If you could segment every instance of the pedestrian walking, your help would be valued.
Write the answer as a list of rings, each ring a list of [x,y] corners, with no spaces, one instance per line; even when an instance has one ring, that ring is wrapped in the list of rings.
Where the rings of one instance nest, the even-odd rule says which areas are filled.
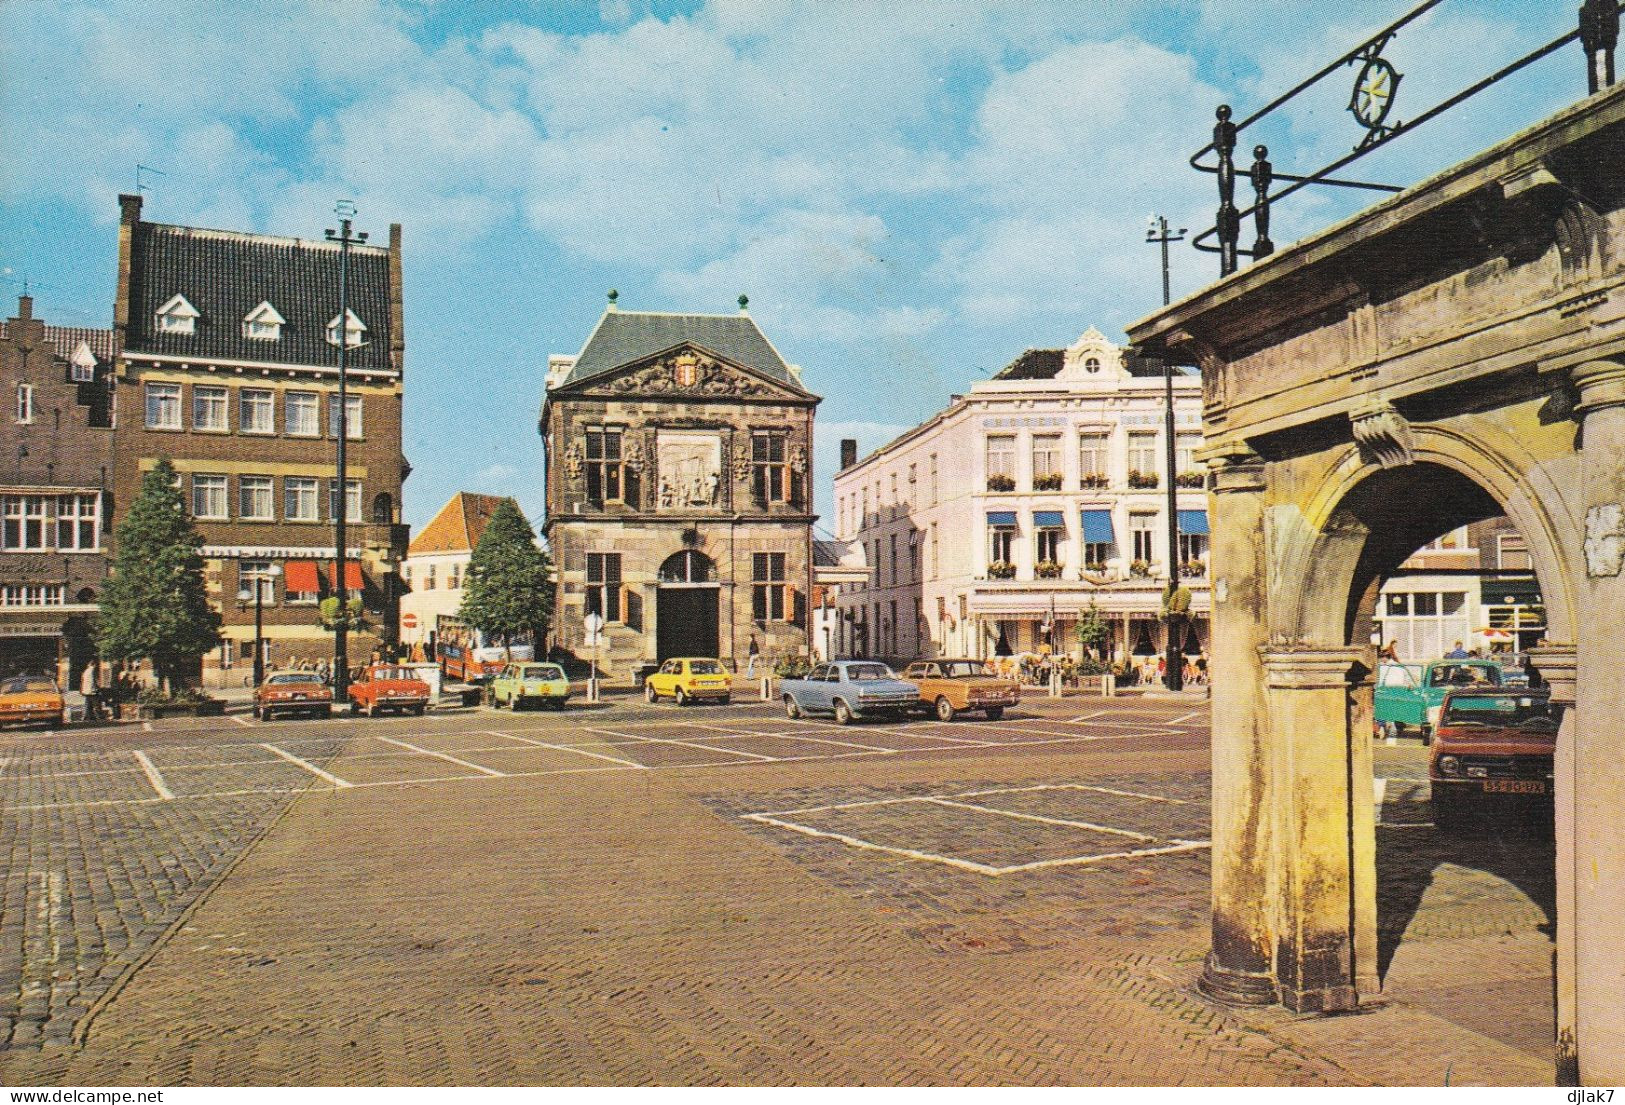
[[[1445,659],[1457,660],[1469,658],[1469,653],[1464,647],[1462,640],[1455,641],[1453,649],[1445,654]]]
[[[100,687],[97,661],[91,660],[84,668],[81,674],[79,690],[84,699],[85,721],[100,720]]]
[[[747,679],[755,678],[755,670],[760,658],[760,648],[756,637],[753,633],[749,639],[747,669],[746,673]]]

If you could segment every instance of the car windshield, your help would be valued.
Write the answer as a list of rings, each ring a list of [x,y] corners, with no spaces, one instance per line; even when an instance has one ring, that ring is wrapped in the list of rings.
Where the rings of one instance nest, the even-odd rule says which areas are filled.
[[[22,677],[8,680],[0,688],[0,693],[9,694],[38,693],[48,693],[55,692],[57,688],[53,682],[47,679]]]
[[[700,675],[718,675],[725,674],[725,670],[717,660],[704,659],[690,661],[689,668],[691,674]]]
[[[267,680],[272,685],[292,684],[317,684],[322,681],[315,672],[294,672],[273,675]]]
[[[390,667],[381,667],[373,670],[373,678],[379,680],[412,680],[418,678],[410,668]]]
[[[1560,723],[1562,707],[1550,702],[1549,697],[1529,695],[1465,695],[1457,693],[1452,695],[1440,724],[1447,726],[1476,725],[1544,731],[1548,732],[1556,729]]]
[[[942,664],[944,675],[954,678],[965,678],[983,675],[985,671],[983,663],[975,661],[957,661]]]
[[[882,664],[855,664],[847,666],[847,675],[849,680],[854,682],[893,679],[894,675],[889,668]]]
[[[1429,685],[1434,687],[1449,686],[1470,686],[1476,684],[1500,686],[1500,673],[1498,668],[1486,665],[1444,664],[1434,668],[1430,676]]]
[[[523,669],[522,677],[528,679],[559,681],[565,678],[562,669],[555,665],[546,664],[529,666]]]

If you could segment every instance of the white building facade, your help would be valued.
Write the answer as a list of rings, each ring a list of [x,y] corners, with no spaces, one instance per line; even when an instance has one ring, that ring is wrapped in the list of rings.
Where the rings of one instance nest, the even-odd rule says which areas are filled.
[[[1134,358],[1091,327],[1069,350],[1029,350],[990,380],[977,383],[939,414],[860,461],[846,455],[835,479],[836,527],[841,539],[862,546],[870,582],[840,588],[837,654],[904,658],[944,655],[977,657],[1055,652],[1079,655],[1075,623],[1091,606],[1112,626],[1111,657],[1123,661],[1162,653],[1166,634],[1159,616],[1171,566],[1192,594],[1191,617],[1182,646],[1190,655],[1205,650],[1211,602],[1208,584],[1205,470],[1195,457],[1202,441],[1200,377],[1176,369],[1173,378],[1179,548],[1168,549],[1164,379],[1160,364]]]

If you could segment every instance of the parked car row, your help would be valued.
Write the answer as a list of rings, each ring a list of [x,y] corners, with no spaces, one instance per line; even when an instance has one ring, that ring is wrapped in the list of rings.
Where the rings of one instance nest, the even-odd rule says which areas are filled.
[[[375,717],[387,711],[422,716],[428,708],[431,691],[411,667],[388,663],[366,666],[349,685],[349,708],[351,713]],[[330,717],[333,711],[333,691],[319,672],[299,670],[271,671],[255,690],[253,712],[255,719],[268,721],[279,715],[303,715]]]
[[[1019,685],[987,673],[982,662],[973,660],[945,660],[923,661],[910,665],[900,680],[885,663],[850,660],[816,665],[802,678],[781,680],[779,691],[787,716],[793,720],[805,715],[829,715],[840,725],[871,717],[898,719],[925,711],[934,712],[940,720],[951,721],[961,712],[975,711],[994,721],[1002,716],[1006,707],[1019,703]]]

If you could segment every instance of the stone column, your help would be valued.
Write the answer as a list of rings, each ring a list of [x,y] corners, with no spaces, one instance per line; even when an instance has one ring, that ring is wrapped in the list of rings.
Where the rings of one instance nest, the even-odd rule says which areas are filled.
[[[1259,649],[1267,640],[1267,551],[1264,547],[1265,464],[1244,446],[1218,446],[1207,455],[1214,477],[1210,494],[1212,611],[1208,652],[1212,708],[1212,945],[1199,986],[1204,993],[1222,1002],[1267,1005],[1276,1000],[1273,958],[1275,944],[1270,826],[1267,812],[1271,797],[1263,670]]]
[[[1557,1080],[1560,1085],[1574,1085],[1578,1079],[1575,1026],[1575,742],[1576,653],[1573,645],[1542,646],[1531,651],[1535,665],[1548,686],[1552,702],[1565,707],[1555,749],[1554,787],[1556,863],[1555,882],[1556,936],[1555,941],[1556,1048]]]
[[[1278,879],[1275,964],[1278,998],[1296,1012],[1347,1011],[1357,1006],[1355,905],[1362,878],[1357,872],[1358,859],[1353,848],[1354,808],[1361,797],[1368,811],[1371,800],[1369,767],[1363,779],[1355,779],[1354,740],[1370,745],[1370,730],[1354,735],[1351,682],[1369,655],[1364,647],[1284,649],[1267,645],[1260,650],[1267,689],[1276,862]],[[1352,787],[1365,787],[1359,796]]]
[[[1585,579],[1576,581],[1577,609],[1585,613],[1577,637],[1574,725],[1573,854],[1575,938],[1575,1035],[1580,1080],[1587,1085],[1625,1084],[1625,925],[1625,867],[1619,852],[1625,837],[1625,775],[1618,767],[1625,750],[1625,700],[1617,690],[1625,662],[1625,642],[1617,628],[1625,622],[1625,390],[1625,364],[1610,360],[1585,363],[1571,370],[1580,397],[1575,409],[1582,426],[1580,458],[1585,516]]]

